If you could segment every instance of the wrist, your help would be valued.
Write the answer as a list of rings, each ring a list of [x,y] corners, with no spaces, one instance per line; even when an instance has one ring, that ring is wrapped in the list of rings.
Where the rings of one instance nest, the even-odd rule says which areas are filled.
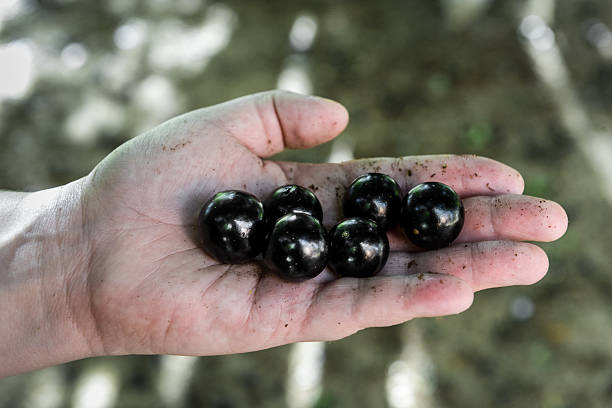
[[[85,357],[91,354],[90,338],[84,325],[88,311],[87,298],[88,237],[83,215],[81,198],[84,179],[63,186],[33,193],[0,193],[0,217],[4,225],[0,235],[0,308],[0,377]]]

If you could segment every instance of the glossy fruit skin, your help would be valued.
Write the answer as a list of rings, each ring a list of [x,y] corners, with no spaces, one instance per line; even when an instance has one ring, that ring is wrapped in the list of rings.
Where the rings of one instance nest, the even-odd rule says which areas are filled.
[[[329,237],[330,252],[329,265],[338,275],[360,278],[374,276],[384,267],[389,255],[389,243],[385,231],[372,221],[364,218],[355,217],[346,219],[337,224],[330,230]]]
[[[464,224],[464,207],[460,198],[452,188],[442,183],[436,182],[427,182],[416,186],[409,191],[402,203],[402,211],[400,223],[407,237],[416,245],[425,249],[436,249],[449,246],[458,236]]]
[[[220,262],[230,264],[240,264],[253,259],[262,251],[265,244],[265,237],[266,233],[263,204],[254,196],[246,192],[235,190],[230,190],[217,193],[203,206],[199,216],[199,225],[204,249]]]
[[[387,230],[395,226],[399,220],[401,208],[401,191],[396,181],[387,175],[380,173],[368,173],[355,179],[350,186],[344,198],[343,207],[345,217],[362,217],[372,220],[378,224],[382,229]]]
[[[270,234],[264,253],[264,263],[267,268],[286,281],[299,282],[315,277],[324,269],[327,263],[329,250],[325,230],[319,221],[310,215],[298,213],[293,213],[281,217],[275,224]]]
[[[321,204],[313,192],[303,187],[296,185],[286,185],[278,188],[268,196],[264,202],[264,206],[268,225],[271,229],[279,218],[291,213],[301,213],[310,215],[322,222],[323,216],[323,212]]]

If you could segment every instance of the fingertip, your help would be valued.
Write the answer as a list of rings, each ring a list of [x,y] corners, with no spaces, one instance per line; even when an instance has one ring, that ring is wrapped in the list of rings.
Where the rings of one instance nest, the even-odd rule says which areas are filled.
[[[546,210],[545,222],[543,224],[543,230],[546,231],[544,239],[541,241],[550,242],[558,240],[566,233],[568,226],[568,217],[564,208],[558,203],[549,200],[539,199],[540,207]]]
[[[311,97],[320,101],[320,102],[329,113],[331,124],[330,129],[338,134],[341,133],[346,127],[349,121],[350,115],[348,111],[345,106],[338,102],[328,98],[316,96]]]
[[[487,186],[490,191],[494,193],[517,194],[522,194],[524,190],[525,184],[523,177],[517,170],[502,162],[489,158],[478,156],[478,158],[484,160],[489,163],[489,168],[493,185],[500,187],[500,191],[496,191],[492,186]]]
[[[563,207],[559,204],[553,202],[553,211],[558,218],[558,227],[556,230],[557,234],[554,239],[555,240],[561,238],[567,231],[569,224],[569,219],[567,213]]]
[[[448,282],[443,283],[448,286],[450,291],[455,297],[454,301],[449,303],[449,308],[447,314],[458,314],[468,309],[473,304],[474,296],[474,291],[469,283],[453,276],[449,276]]]
[[[532,272],[526,278],[528,279],[522,284],[529,285],[534,284],[541,280],[547,274],[549,267],[549,262],[548,257],[546,253],[543,249],[536,245],[528,243],[523,243],[522,246],[529,252],[530,266],[529,270]]]
[[[415,313],[414,317],[431,317],[457,314],[466,310],[472,305],[474,297],[473,291],[470,285],[462,279],[449,275],[430,273],[419,274],[414,277],[417,281],[416,285],[417,291],[415,294],[414,304],[419,306]],[[423,287],[419,289],[419,281],[423,282]]]
[[[476,272],[472,274],[474,280],[472,284],[476,291],[496,287],[523,285],[531,285],[541,280],[546,274],[548,270],[548,258],[543,249],[533,243],[506,241],[483,241],[472,245],[469,253],[479,253],[480,260],[473,261],[473,268]]]
[[[316,96],[308,96],[282,91],[278,95],[276,101],[278,115],[281,119],[284,132],[286,147],[296,149],[310,148],[328,141],[334,138],[342,132],[348,124],[349,116],[347,109],[341,104],[330,99]]]
[[[522,194],[524,191],[525,186],[525,182],[523,176],[516,170],[512,168],[508,167],[510,176],[514,178],[514,188],[515,194]]]

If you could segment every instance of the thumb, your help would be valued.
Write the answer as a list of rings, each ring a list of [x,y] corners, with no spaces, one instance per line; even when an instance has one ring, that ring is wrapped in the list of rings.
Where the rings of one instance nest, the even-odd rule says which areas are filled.
[[[345,128],[348,122],[348,111],[340,104],[328,99],[312,96],[307,96],[278,90],[264,92],[243,97],[202,110],[206,115],[206,119],[214,122],[215,126],[225,130],[255,154],[261,157],[268,157],[281,152],[284,148],[299,149],[310,148],[333,139]]]

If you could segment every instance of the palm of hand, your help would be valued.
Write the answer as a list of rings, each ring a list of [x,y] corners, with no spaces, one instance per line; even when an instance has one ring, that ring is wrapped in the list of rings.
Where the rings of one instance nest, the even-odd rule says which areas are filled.
[[[315,165],[271,162],[260,159],[281,151],[286,146],[297,148],[310,147],[332,138],[344,128],[347,119],[344,109],[329,101],[286,94],[267,93],[181,116],[124,145],[103,161],[89,177],[86,209],[92,248],[87,282],[91,344],[101,354],[150,353],[206,355],[250,351],[296,341],[337,339],[365,327],[395,324],[414,317],[442,315],[462,311],[471,303],[473,290],[502,285],[531,283],[544,275],[547,266],[545,255],[534,245],[497,241],[462,245],[430,253],[415,253],[396,233],[391,236],[393,252],[383,273],[373,279],[333,279],[327,271],[314,280],[298,284],[286,283],[263,271],[257,262],[240,265],[221,265],[199,248],[195,221],[200,205],[219,190],[244,189],[262,198],[280,184],[316,185],[328,227],[338,216],[338,188],[346,186],[354,176],[371,170],[393,174],[404,189],[429,177],[427,166],[441,166],[444,174],[438,179],[454,186],[463,195],[490,195],[492,190],[520,194],[523,185],[519,175],[499,163],[477,158],[439,157],[357,161],[342,165]],[[532,227],[534,219],[545,219],[525,197],[505,196],[504,200],[523,200],[527,220],[517,226],[491,219],[478,224],[489,207],[496,206],[502,212],[503,201],[477,196],[467,203],[468,216],[460,241],[473,242],[502,239],[523,240],[550,240],[564,231],[564,212],[549,201],[545,213],[555,232]],[[509,221],[517,213],[507,204],[505,215]],[[497,263],[484,266],[495,258]],[[478,172],[482,180],[472,177]]]

